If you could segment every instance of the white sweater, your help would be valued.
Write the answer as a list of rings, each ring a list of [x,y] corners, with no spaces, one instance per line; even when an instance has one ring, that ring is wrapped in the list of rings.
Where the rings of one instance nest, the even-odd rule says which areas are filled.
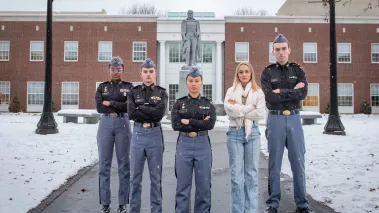
[[[249,96],[252,100],[246,102],[254,103],[251,105],[246,105],[235,103],[237,104],[231,104],[227,101],[230,99],[235,100],[237,95],[241,97],[243,94],[237,94],[237,92],[233,91],[233,87],[230,87],[227,91],[224,102],[224,108],[228,116],[229,120],[229,126],[236,127],[244,127],[243,119],[248,119],[253,121],[257,124],[259,120],[266,119],[266,108],[265,97],[263,92],[260,88],[258,91],[251,91],[253,95]],[[256,109],[252,110],[254,105]]]

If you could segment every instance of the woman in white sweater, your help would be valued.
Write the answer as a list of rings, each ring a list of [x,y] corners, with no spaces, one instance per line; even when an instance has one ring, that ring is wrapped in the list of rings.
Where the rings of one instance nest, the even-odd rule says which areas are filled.
[[[258,213],[258,179],[260,147],[260,138],[261,134],[258,125],[259,120],[265,119],[266,113],[265,97],[263,92],[256,83],[252,66],[248,62],[244,62],[237,65],[234,79],[233,86],[229,88],[225,96],[224,107],[229,119],[229,129],[227,133],[227,144],[229,156],[229,164],[231,172],[231,213]]]

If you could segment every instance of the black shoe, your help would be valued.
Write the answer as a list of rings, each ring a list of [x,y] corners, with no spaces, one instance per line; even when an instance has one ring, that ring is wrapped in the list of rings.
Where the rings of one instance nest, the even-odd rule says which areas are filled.
[[[267,208],[266,211],[268,213],[277,213],[278,212],[277,208],[271,206]]]
[[[119,207],[117,211],[117,213],[127,213],[126,205],[119,205]]]
[[[298,208],[296,209],[296,213],[309,213],[314,212],[312,210],[307,207],[303,208]]]
[[[110,213],[110,209],[109,205],[103,205],[102,210],[101,208],[101,213]]]

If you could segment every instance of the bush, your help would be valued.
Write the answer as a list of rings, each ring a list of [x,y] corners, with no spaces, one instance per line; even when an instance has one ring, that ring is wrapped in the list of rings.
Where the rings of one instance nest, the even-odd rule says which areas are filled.
[[[324,112],[325,114],[329,114],[330,112],[330,105],[328,102]]]
[[[360,113],[367,114],[371,114],[372,110],[371,106],[370,105],[367,101],[364,101],[360,106]]]
[[[20,103],[17,97],[16,96],[12,99],[11,103],[10,103],[8,108],[9,112],[12,112],[17,113],[21,111],[20,107]]]
[[[57,110],[55,106],[54,101],[52,101],[52,112],[57,112]]]

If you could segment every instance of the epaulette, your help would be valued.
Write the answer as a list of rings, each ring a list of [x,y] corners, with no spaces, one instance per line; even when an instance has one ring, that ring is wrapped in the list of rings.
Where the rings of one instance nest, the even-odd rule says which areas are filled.
[[[133,87],[130,89],[134,89],[133,90],[138,88],[142,85],[137,85]]]
[[[201,99],[204,99],[211,102],[212,100],[209,98],[205,96],[201,96]]]
[[[298,64],[294,62],[290,62],[289,65],[291,66],[301,68],[299,69],[304,70],[303,67],[302,67]]]
[[[270,64],[263,69],[266,70],[270,68],[274,68],[276,65],[276,63],[272,63]]]
[[[122,83],[131,84],[133,84],[131,82],[123,81],[122,82]]]
[[[155,85],[155,87],[160,88],[158,89],[166,90],[166,89],[158,85]]]
[[[185,96],[184,96],[180,98],[176,99],[179,100],[183,100],[187,98],[189,96],[187,95]]]

